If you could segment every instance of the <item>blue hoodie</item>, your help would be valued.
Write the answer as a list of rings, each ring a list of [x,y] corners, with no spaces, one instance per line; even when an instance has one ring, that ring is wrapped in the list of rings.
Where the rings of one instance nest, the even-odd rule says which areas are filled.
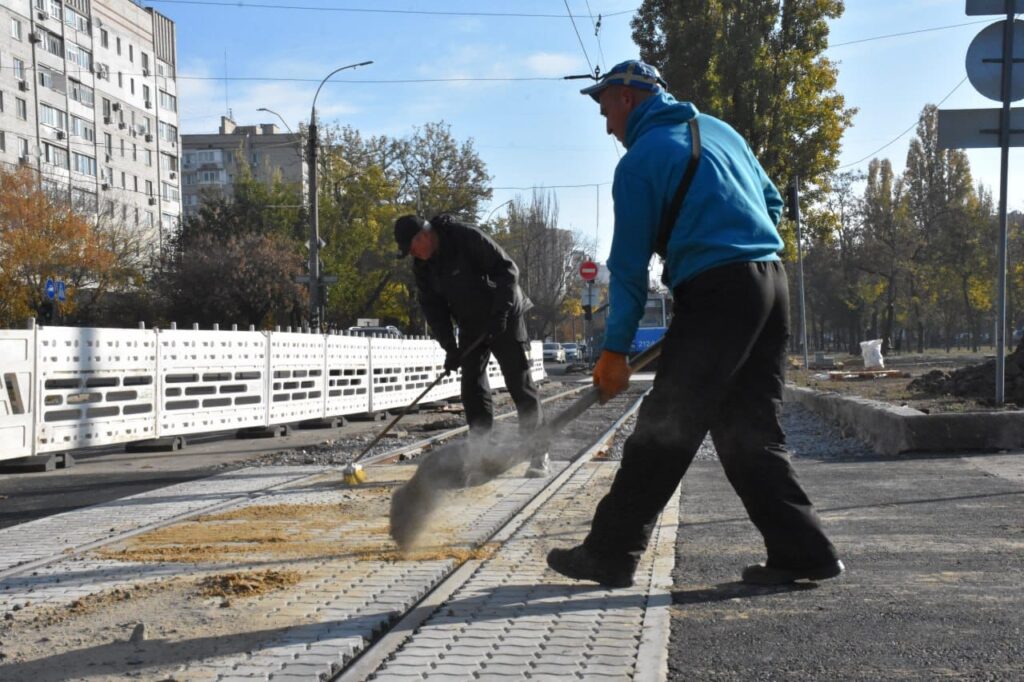
[[[627,353],[644,311],[648,290],[648,267],[654,249],[663,211],[667,210],[690,160],[691,148],[688,121],[696,115],[700,127],[702,154],[696,174],[684,201],[667,246],[668,280],[672,288],[708,269],[734,262],[777,260],[783,243],[776,228],[782,212],[783,200],[742,137],[729,125],[709,115],[699,113],[693,103],[677,101],[664,90],[641,103],[628,117],[625,144],[627,151],[616,168],[613,186],[615,225],[611,253],[607,263],[610,272],[609,311],[605,340],[605,349]]]

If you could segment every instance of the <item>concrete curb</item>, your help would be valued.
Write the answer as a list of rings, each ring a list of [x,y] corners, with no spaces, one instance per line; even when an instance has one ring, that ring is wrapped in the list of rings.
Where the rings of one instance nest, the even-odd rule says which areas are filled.
[[[852,435],[868,444],[879,454],[889,456],[918,451],[930,452],[1015,449],[1024,447],[1024,411],[983,412],[948,414],[927,414],[913,408],[896,406],[883,402],[819,391],[787,384],[784,393],[785,401],[798,403],[822,417],[838,425],[845,435]]]

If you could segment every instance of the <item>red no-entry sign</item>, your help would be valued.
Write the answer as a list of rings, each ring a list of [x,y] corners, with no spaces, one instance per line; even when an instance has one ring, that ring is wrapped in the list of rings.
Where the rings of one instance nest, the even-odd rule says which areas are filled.
[[[579,271],[582,278],[586,281],[592,281],[597,277],[598,271],[598,265],[591,261],[584,261],[580,266]]]

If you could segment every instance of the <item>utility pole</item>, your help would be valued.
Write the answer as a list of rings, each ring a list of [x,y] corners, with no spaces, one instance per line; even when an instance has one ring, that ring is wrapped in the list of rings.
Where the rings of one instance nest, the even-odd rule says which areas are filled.
[[[802,234],[799,201],[799,181],[798,176],[794,176],[788,191],[789,217],[795,222],[798,260],[799,315],[800,319],[800,340],[803,358],[803,366],[805,370],[809,368],[806,323],[806,312],[804,282],[804,274],[802,254]]]
[[[310,219],[309,262],[308,266],[309,278],[310,327],[314,330],[319,330],[322,310],[319,292],[320,280],[320,261],[319,252],[320,248],[317,173],[318,130],[316,120],[315,99],[308,131],[308,167],[310,199]]]
[[[326,284],[321,278],[319,251],[320,247],[317,175],[318,132],[316,114],[316,101],[320,91],[330,77],[341,71],[371,64],[373,61],[365,61],[337,68],[326,76],[319,85],[314,96],[310,116],[308,148],[310,205],[309,272],[309,283],[310,326],[314,330],[319,330],[322,319],[323,299],[320,288]]]

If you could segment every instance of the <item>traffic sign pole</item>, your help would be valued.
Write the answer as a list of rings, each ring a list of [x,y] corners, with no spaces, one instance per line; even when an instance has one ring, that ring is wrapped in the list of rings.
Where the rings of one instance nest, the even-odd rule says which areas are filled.
[[[1010,110],[1014,55],[1015,6],[1013,0],[1006,0],[1005,4],[1007,15],[1004,25],[1002,59],[1002,112],[1000,118],[1000,142],[1001,148],[1000,203],[998,258],[999,262],[998,281],[998,322],[996,332],[996,371],[995,402],[997,406],[1003,406],[1005,399],[1005,334],[1007,313],[1006,309],[1007,249],[1008,170],[1010,126]]]

